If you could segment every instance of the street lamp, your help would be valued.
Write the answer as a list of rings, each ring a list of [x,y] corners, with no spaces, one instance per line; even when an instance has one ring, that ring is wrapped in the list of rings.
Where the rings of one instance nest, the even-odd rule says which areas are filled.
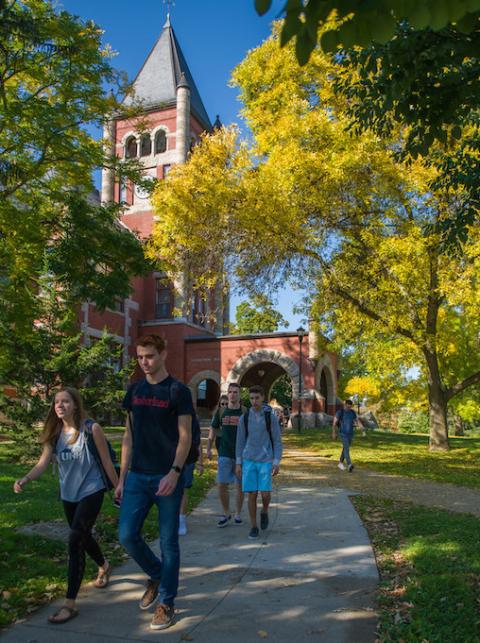
[[[299,384],[298,388],[299,392],[298,403],[298,432],[300,433],[302,429],[302,372],[302,343],[306,332],[304,328],[300,326],[297,330],[297,332],[299,343]]]

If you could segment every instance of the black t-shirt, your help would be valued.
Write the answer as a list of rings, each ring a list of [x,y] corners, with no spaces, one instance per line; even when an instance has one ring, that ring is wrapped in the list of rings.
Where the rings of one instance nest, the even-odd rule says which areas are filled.
[[[174,461],[178,442],[178,415],[190,415],[194,413],[190,388],[169,376],[159,383],[151,384],[145,379],[130,385],[123,401],[123,408],[132,413],[133,417],[133,427],[131,421],[133,448],[131,466],[132,471],[149,474],[165,474],[169,472]]]

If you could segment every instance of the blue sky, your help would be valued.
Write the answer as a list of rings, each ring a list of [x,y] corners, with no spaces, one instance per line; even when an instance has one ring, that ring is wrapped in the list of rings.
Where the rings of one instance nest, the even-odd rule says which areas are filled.
[[[260,19],[254,9],[254,0],[176,0],[171,10],[171,22],[212,122],[218,113],[224,124],[236,123],[242,125],[238,112],[240,108],[235,89],[228,87],[231,71],[245,56],[248,51],[261,43],[269,35],[271,22],[278,14],[285,0],[274,0],[271,11]],[[104,31],[104,42],[109,44],[118,54],[114,60],[114,65],[127,73],[130,79],[134,78],[160,33],[166,18],[166,4],[161,0],[64,0],[57,5],[84,19],[93,19]],[[278,297],[278,309],[290,323],[290,329],[295,329],[302,321],[302,317],[293,314],[292,308],[301,298],[301,294],[286,288]],[[232,320],[236,304],[242,299],[234,295],[232,299]]]

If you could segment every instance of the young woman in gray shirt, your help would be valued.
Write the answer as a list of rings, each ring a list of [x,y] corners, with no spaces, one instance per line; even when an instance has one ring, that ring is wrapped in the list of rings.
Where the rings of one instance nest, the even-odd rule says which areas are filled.
[[[103,555],[98,544],[92,535],[92,530],[102,505],[104,493],[106,489],[103,475],[96,458],[88,446],[87,426],[81,398],[77,390],[66,386],[56,393],[46,418],[41,439],[43,446],[42,453],[37,463],[25,476],[14,483],[14,493],[21,493],[26,484],[39,478],[54,458],[58,464],[60,483],[60,495],[63,502],[65,514],[70,527],[69,541],[68,588],[64,605],[47,620],[54,624],[65,623],[79,614],[75,606],[76,598],[85,572],[85,553],[89,554],[99,568],[95,586],[102,589],[107,586],[111,572],[110,565]],[[94,444],[106,474],[114,487],[118,484],[118,478],[110,457],[106,440],[101,427],[96,423],[90,423]]]

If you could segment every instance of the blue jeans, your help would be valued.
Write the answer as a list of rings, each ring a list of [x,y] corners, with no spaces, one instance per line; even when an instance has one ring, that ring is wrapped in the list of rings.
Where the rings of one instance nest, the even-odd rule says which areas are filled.
[[[183,471],[180,476],[174,492],[169,496],[155,496],[159,483],[163,476],[130,472],[125,483],[119,522],[119,540],[129,554],[152,580],[159,581],[160,602],[169,606],[173,606],[178,589],[180,561],[180,554],[178,538],[179,514],[184,484]],[[161,561],[154,553],[142,537],[141,532],[145,520],[153,504],[157,506],[160,541]]]
[[[350,445],[353,438],[353,434],[344,434],[340,432],[339,435],[343,445],[342,452],[340,458],[340,462],[343,462],[345,459],[348,466],[351,464],[350,453]]]

